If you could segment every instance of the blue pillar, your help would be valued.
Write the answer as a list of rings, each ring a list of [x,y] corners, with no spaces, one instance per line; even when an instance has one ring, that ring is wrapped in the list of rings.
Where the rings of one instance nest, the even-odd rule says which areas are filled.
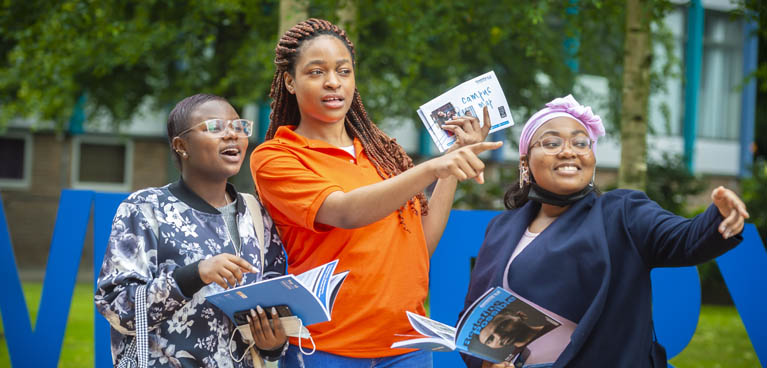
[[[758,25],[754,20],[745,20],[743,29],[744,37],[743,60],[743,68],[744,78],[748,78],[748,82],[744,87],[742,91],[741,116],[740,137],[740,158],[739,177],[743,178],[751,176],[751,167],[753,164],[753,153],[751,149],[755,138],[755,124],[756,90],[756,78],[750,75],[758,68],[758,39],[757,35]]]
[[[86,118],[85,110],[84,110],[87,99],[87,93],[84,92],[79,96],[73,109],[72,115],[69,120],[68,129],[69,133],[75,135],[84,133],[84,129],[83,124]]]
[[[690,5],[688,19],[686,52],[685,63],[685,78],[686,82],[685,89],[684,123],[683,129],[684,141],[684,154],[686,164],[691,173],[694,169],[694,150],[697,131],[698,97],[700,82],[703,41],[704,11],[700,0],[691,0]]]
[[[432,156],[432,140],[429,132],[427,132],[425,127],[420,127],[418,130],[419,134],[419,138],[418,151],[419,155],[423,157],[428,157]]]
[[[270,116],[271,110],[269,102],[262,102],[258,104],[258,119],[257,142],[260,143],[264,141],[270,122]]]
[[[571,71],[576,75],[579,71],[579,60],[577,56],[580,44],[578,28],[572,27],[572,34],[568,34],[563,43],[565,51],[565,63]],[[578,0],[569,0],[569,5],[566,9],[566,14],[568,18],[572,18],[578,15]]]

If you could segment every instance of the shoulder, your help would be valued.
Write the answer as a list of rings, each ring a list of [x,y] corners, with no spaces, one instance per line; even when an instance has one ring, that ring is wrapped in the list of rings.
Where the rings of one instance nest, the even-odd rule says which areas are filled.
[[[278,139],[272,139],[262,143],[256,147],[251,155],[251,166],[253,169],[257,169],[267,165],[272,165],[275,159],[286,158],[294,159],[298,157],[298,152],[302,148],[280,142]]]
[[[161,202],[169,200],[172,195],[168,189],[168,185],[161,187],[152,187],[141,189],[130,194],[123,202],[123,204],[136,205],[157,205]]]
[[[634,208],[646,204],[656,204],[643,192],[638,190],[622,189],[616,189],[600,195],[594,201],[604,208],[618,207],[623,208]]]
[[[510,223],[516,222],[521,214],[523,208],[510,209],[502,212],[496,216],[491,219],[487,227],[488,231],[495,228],[504,228]]]

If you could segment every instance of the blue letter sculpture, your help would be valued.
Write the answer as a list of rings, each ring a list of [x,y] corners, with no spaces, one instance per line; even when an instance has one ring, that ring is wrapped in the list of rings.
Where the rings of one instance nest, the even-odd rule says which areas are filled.
[[[94,216],[94,274],[98,275],[111,229],[111,225],[116,209],[127,194],[94,193],[90,191],[63,190],[61,196],[56,224],[51,245],[37,320],[33,331],[23,294],[3,208],[0,204],[0,287],[3,292],[0,302],[0,310],[12,365],[16,367],[57,367],[92,204]],[[432,318],[453,325],[463,305],[463,299],[468,286],[471,258],[477,255],[487,224],[498,211],[469,211],[453,210],[440,245],[432,258],[431,267],[430,301]],[[744,242],[733,250],[718,258],[717,262],[761,364],[767,364],[767,299],[765,294],[767,282],[767,254],[754,225],[747,223],[744,233]],[[654,317],[658,339],[667,348],[669,359],[682,351],[694,334],[700,310],[700,283],[696,269],[692,267],[657,269],[652,272]],[[101,314],[95,313],[95,366],[101,368],[112,367],[109,341],[109,326]],[[435,367],[462,367],[463,363],[457,353],[436,353],[434,357]]]

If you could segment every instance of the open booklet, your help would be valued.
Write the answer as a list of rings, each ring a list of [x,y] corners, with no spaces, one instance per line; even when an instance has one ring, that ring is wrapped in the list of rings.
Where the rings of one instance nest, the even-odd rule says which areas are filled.
[[[333,274],[339,260],[335,260],[326,264],[312,269],[298,275],[291,274],[233,288],[214,294],[206,296],[207,300],[223,311],[233,323],[238,324],[235,314],[239,312],[254,309],[259,305],[263,308],[272,307],[282,307],[287,306],[289,313],[300,318],[303,325],[310,325],[330,320],[333,305],[339,290],[349,271]],[[282,310],[279,315],[283,316]]]
[[[483,125],[483,106],[488,106],[490,117],[492,124],[490,133],[509,127],[514,124],[506,98],[494,72],[490,71],[463,83],[451,89],[421,106],[417,111],[419,116],[440,152],[445,152],[456,140],[452,133],[442,129],[444,123],[455,118],[466,115],[477,117]]]
[[[392,344],[391,348],[412,348],[436,351],[457,351],[495,363],[506,361],[518,366],[526,364],[553,363],[569,343],[576,324],[500,287],[491,288],[469,306],[455,328],[408,311],[407,316],[411,324],[423,337],[401,341]]]

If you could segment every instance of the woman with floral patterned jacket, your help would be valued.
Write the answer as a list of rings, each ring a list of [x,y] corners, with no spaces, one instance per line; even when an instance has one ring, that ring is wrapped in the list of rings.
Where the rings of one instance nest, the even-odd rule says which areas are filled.
[[[280,238],[270,216],[262,209],[265,245],[259,244],[252,218],[243,198],[226,180],[239,172],[253,127],[253,122],[242,119],[226,100],[215,95],[197,94],[180,101],[168,117],[168,138],[181,172],[181,180],[161,187],[138,190],[122,202],[117,210],[99,278],[95,301],[98,310],[110,322],[113,361],[118,364],[135,335],[135,301],[137,287],[146,285],[149,367],[252,367],[251,355],[246,353],[247,345],[238,334],[229,345],[234,326],[222,311],[206,301],[205,296],[239,284],[246,284],[286,273],[286,256]],[[257,312],[251,310],[255,346],[266,360],[277,360],[288,345],[284,330],[277,322],[271,327],[263,310],[259,307]],[[265,265],[261,264],[261,246],[265,247]]]

